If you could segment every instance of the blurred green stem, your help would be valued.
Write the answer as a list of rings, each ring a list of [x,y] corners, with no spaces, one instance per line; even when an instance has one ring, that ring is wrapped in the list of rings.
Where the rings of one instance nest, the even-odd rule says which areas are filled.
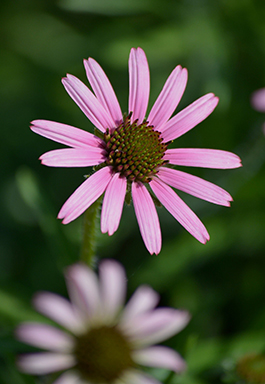
[[[175,375],[175,372],[174,371],[170,371],[168,375],[164,381],[164,384],[170,384],[170,383]]]
[[[81,250],[81,260],[86,263],[90,267],[92,267],[94,261],[96,249],[96,245],[97,241],[96,242],[97,235],[98,225],[97,221],[99,217],[99,212],[102,200],[102,196],[97,200],[85,211],[84,216],[83,238],[83,242]]]

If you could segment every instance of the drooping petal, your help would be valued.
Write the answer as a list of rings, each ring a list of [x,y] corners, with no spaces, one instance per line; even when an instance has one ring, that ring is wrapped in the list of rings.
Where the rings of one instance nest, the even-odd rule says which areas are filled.
[[[176,372],[180,372],[186,369],[186,364],[182,358],[177,352],[170,348],[162,346],[154,346],[147,348],[133,351],[132,356],[134,361],[138,364],[145,366],[161,368],[168,369]]]
[[[165,154],[164,159],[169,161],[169,163],[182,166],[190,166],[207,168],[224,169],[230,169],[237,168],[242,166],[241,161],[239,157],[233,153],[221,150],[210,149],[192,148],[175,148],[173,149],[168,149]]]
[[[63,373],[57,380],[52,383],[54,384],[84,384],[84,382],[78,377],[76,372],[70,371],[66,371],[68,372]]]
[[[159,301],[159,295],[153,289],[148,286],[143,285],[138,288],[130,299],[123,311],[120,322],[130,321],[134,318],[148,311],[153,310]]]
[[[171,73],[166,82],[162,90],[153,106],[147,119],[150,125],[153,125],[158,132],[171,116],[180,101],[185,89],[187,81],[187,70],[182,68],[181,66],[177,66]]]
[[[83,329],[80,316],[74,309],[70,302],[64,298],[58,295],[52,293],[46,292],[40,292],[34,296],[33,302],[36,309],[43,314],[74,333],[79,333]]]
[[[49,350],[56,352],[70,352],[73,347],[74,343],[74,339],[70,335],[55,328],[55,327],[44,324],[31,322],[27,323],[24,323],[19,326],[16,331],[16,335],[19,340],[28,344],[41,348]]]
[[[63,219],[63,223],[66,224],[72,221],[82,214],[85,210],[99,198],[105,190],[112,176],[110,167],[105,167],[96,172],[80,185],[78,189],[72,194],[64,204],[61,209],[58,215],[58,219]]]
[[[88,60],[84,60],[84,64],[87,76],[93,90],[97,98],[105,109],[112,117],[117,127],[119,125],[122,119],[122,114],[120,106],[114,91],[108,78],[103,70],[99,64],[92,58],[88,58]]]
[[[148,312],[138,316],[131,321],[126,323],[126,329],[124,326],[124,331],[126,335],[130,338],[131,342],[140,347],[151,345],[164,340],[174,335],[182,330],[186,326],[190,319],[188,312],[184,311],[177,310],[169,308],[159,308]]]
[[[161,167],[157,175],[163,182],[175,188],[190,194],[204,200],[217,204],[225,206],[230,206],[230,201],[233,200],[230,194],[220,187],[214,184],[193,175],[177,170],[165,167]]]
[[[102,148],[92,147],[87,147],[86,149],[76,148],[66,148],[49,151],[44,154],[40,156],[41,163],[47,166],[58,167],[84,167],[98,165],[105,161],[105,152]]]
[[[59,371],[73,367],[76,363],[75,359],[73,355],[62,354],[50,353],[36,353],[32,354],[23,355],[19,356],[17,363],[21,371],[31,374],[35,375],[39,375],[46,374]]]
[[[99,313],[100,305],[100,295],[97,276],[91,269],[82,264],[75,264],[67,269],[66,275],[66,279],[69,295],[73,304],[83,315],[87,322],[96,314]]]
[[[149,68],[146,56],[143,50],[139,47],[136,49],[132,47],[129,58],[129,112],[132,112],[132,121],[138,119],[140,125],[145,117],[149,99],[150,85],[150,77]]]
[[[183,135],[209,116],[213,111],[217,105],[219,100],[213,93],[209,93],[200,98],[178,113],[168,121],[162,129],[162,136],[165,142],[173,140]]]
[[[159,221],[156,209],[153,201],[149,193],[144,185],[141,183],[132,182],[132,196],[135,212],[143,240],[150,254],[158,254],[161,249],[161,233]]]
[[[101,215],[101,229],[102,233],[108,233],[110,237],[117,229],[119,225],[125,198],[127,182],[126,178],[120,177],[119,173],[115,173],[113,176],[106,189],[105,194],[103,199]]]
[[[112,321],[116,316],[119,311],[124,304],[125,297],[126,293],[126,277],[125,272],[121,265],[113,260],[105,260],[101,262],[99,272],[100,285],[101,301],[104,319]]]
[[[108,113],[95,96],[79,79],[72,75],[67,74],[67,77],[62,79],[62,82],[66,90],[70,96],[88,118],[100,131],[105,132],[106,128],[112,128],[116,126],[112,116]]]
[[[72,147],[77,148],[84,148],[88,146],[92,146],[97,147],[103,142],[100,138],[88,132],[72,126],[56,122],[44,120],[35,120],[31,122],[31,130],[36,133],[42,136],[52,140],[59,143]]]
[[[133,369],[129,369],[131,370],[126,371],[124,375],[121,378],[121,383],[132,384],[162,384],[161,382],[155,379],[155,378],[148,375],[139,370]]]
[[[199,241],[202,243],[206,243],[207,240],[209,240],[209,235],[206,229],[202,223],[192,210],[188,207],[180,197],[167,185],[157,178],[155,178],[150,182],[150,186],[155,194],[159,200],[165,207],[186,230]]]

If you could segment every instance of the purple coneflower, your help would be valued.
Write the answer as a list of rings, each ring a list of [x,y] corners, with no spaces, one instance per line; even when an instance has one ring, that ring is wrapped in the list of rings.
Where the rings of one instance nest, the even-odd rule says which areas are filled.
[[[234,168],[241,166],[239,157],[232,153],[220,150],[189,148],[168,149],[169,144],[205,119],[215,109],[219,99],[212,93],[207,94],[197,100],[170,119],[184,92],[187,81],[187,70],[179,65],[172,71],[147,118],[145,118],[149,97],[150,84],[148,63],[144,51],[140,48],[132,48],[129,59],[129,115],[123,117],[116,95],[106,75],[98,63],[91,58],[84,61],[87,76],[94,93],[89,90],[80,80],[69,74],[62,81],[65,89],[95,127],[95,135],[71,126],[46,120],[34,120],[31,127],[34,132],[60,143],[67,145],[72,148],[54,150],[44,154],[40,158],[42,163],[48,166],[63,167],[83,167],[94,166],[96,171],[82,183],[63,205],[58,215],[65,225],[77,218],[105,192],[101,211],[101,232],[111,235],[118,229],[126,194],[131,195],[142,238],[149,252],[158,254],[161,249],[161,233],[159,221],[152,194],[156,197],[184,228],[203,244],[209,239],[209,234],[200,220],[171,187],[175,188],[213,203],[228,206],[232,200],[230,194],[221,188],[198,177],[170,168],[167,164],[225,169]]]
[[[60,371],[59,377],[55,380],[54,384],[113,384],[117,383],[132,384],[160,384],[141,370],[141,366],[165,368],[179,373],[185,369],[185,362],[177,352],[165,346],[154,346],[153,344],[164,340],[182,330],[189,321],[189,314],[185,311],[162,307],[155,308],[159,300],[159,295],[148,286],[140,286],[123,309],[126,292],[126,278],[124,270],[120,264],[112,260],[104,260],[100,265],[99,280],[94,272],[85,265],[77,264],[69,268],[66,275],[66,281],[71,302],[62,297],[52,293],[43,292],[36,295],[34,302],[36,309],[53,320],[67,331],[61,330],[50,325],[30,322],[21,324],[15,333],[20,341],[44,349],[48,352],[39,352],[21,355],[18,360],[18,366],[23,372],[35,375],[42,375]]]

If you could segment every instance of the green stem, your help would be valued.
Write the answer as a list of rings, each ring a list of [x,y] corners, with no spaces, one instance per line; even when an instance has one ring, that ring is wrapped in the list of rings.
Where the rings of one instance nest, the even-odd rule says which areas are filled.
[[[102,196],[97,200],[85,211],[84,216],[83,238],[83,242],[81,250],[81,254],[80,259],[84,262],[90,267],[92,267],[95,258],[96,246],[96,240],[98,227],[98,223],[99,211],[101,206]]]
[[[169,384],[175,375],[175,372],[174,371],[170,371],[167,377],[164,381],[164,384]]]

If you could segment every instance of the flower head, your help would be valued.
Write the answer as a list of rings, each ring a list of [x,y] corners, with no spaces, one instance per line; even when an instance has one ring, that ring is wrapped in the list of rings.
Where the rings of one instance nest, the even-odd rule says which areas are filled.
[[[77,218],[96,200],[105,192],[101,211],[101,232],[111,235],[118,229],[126,194],[131,194],[138,223],[145,244],[149,252],[158,254],[161,249],[161,232],[157,213],[152,196],[153,193],[164,207],[198,240],[204,244],[209,238],[209,234],[200,220],[171,187],[175,188],[213,203],[228,206],[233,199],[225,190],[207,181],[179,170],[169,168],[167,164],[224,169],[241,167],[240,159],[235,154],[220,150],[185,148],[168,149],[169,144],[205,119],[215,108],[219,99],[212,93],[207,94],[197,100],[170,119],[181,98],[187,84],[187,70],[178,65],[170,75],[146,119],[150,85],[148,64],[144,51],[140,48],[133,48],[130,53],[129,62],[129,98],[128,115],[123,117],[116,95],[106,75],[98,63],[91,58],[84,60],[85,70],[93,92],[88,89],[81,81],[70,74],[61,80],[67,92],[85,114],[95,127],[95,135],[71,126],[46,120],[34,120],[31,129],[38,134],[71,147],[47,152],[40,157],[42,163],[48,166],[65,167],[83,167],[94,166],[96,172],[81,184],[63,205],[58,216],[66,224]]]
[[[105,260],[100,264],[99,279],[93,271],[84,265],[80,264],[73,265],[67,270],[66,279],[71,302],[55,294],[44,292],[37,294],[34,300],[37,310],[58,323],[65,331],[58,329],[51,325],[36,323],[25,323],[20,325],[16,332],[18,339],[28,344],[44,349],[48,351],[22,355],[18,358],[18,365],[23,372],[39,375],[55,372],[64,371],[54,384],[98,384],[126,383],[157,384],[156,380],[141,372],[140,366],[158,367],[180,372],[185,369],[185,363],[178,353],[166,346],[154,346],[153,344],[162,341],[175,334],[185,327],[189,320],[189,315],[186,311],[182,311],[169,308],[155,308],[160,298],[157,293],[147,286],[142,286],[138,288],[124,308],[123,308],[126,291],[126,278],[124,270],[120,264],[112,260]]]

